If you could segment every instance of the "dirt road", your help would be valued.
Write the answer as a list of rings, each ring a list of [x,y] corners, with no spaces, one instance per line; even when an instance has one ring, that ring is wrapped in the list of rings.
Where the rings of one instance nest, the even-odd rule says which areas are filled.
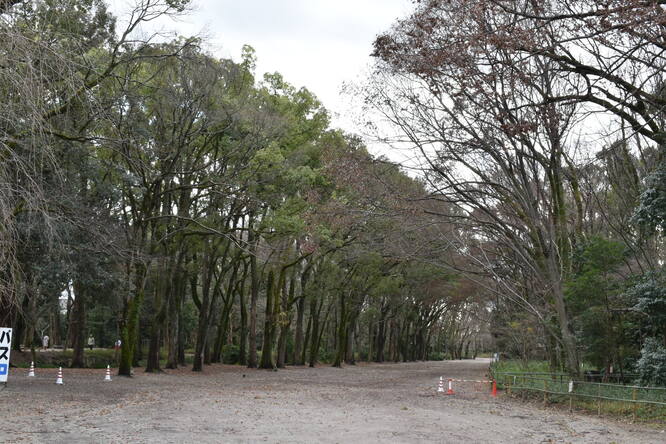
[[[0,392],[0,442],[124,443],[237,442],[345,442],[359,443],[384,442],[506,443],[666,443],[666,433],[606,419],[541,408],[490,396],[487,387],[457,384],[455,396],[446,396],[435,392],[439,376],[472,379],[484,377],[487,361],[468,361],[362,365],[340,369],[328,368],[291,368],[277,372],[245,369],[233,366],[214,366],[202,374],[193,374],[188,368],[157,375],[141,373],[131,379],[115,377],[112,382],[103,382],[104,372],[99,370],[64,370],[65,386],[55,386],[55,370],[38,370],[38,378],[28,379],[24,370],[12,369],[9,386]]]

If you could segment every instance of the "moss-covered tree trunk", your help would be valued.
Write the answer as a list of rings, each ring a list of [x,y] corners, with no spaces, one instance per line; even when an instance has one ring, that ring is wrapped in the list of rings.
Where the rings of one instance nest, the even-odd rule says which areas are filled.
[[[134,360],[135,348],[138,341],[138,332],[139,316],[144,297],[142,289],[137,292],[134,298],[130,299],[127,304],[127,315],[123,326],[121,335],[122,339],[121,353],[119,365],[118,374],[124,376],[132,376],[132,365]]]

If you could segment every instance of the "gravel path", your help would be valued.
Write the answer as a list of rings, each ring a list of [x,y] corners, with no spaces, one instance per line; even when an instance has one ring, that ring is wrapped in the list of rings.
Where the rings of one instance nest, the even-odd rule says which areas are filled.
[[[371,364],[343,368],[291,368],[275,372],[220,365],[207,367],[205,374],[193,374],[188,368],[157,375],[141,373],[132,379],[115,377],[112,382],[103,382],[104,370],[65,370],[63,387],[55,385],[55,369],[39,369],[37,378],[26,378],[24,370],[12,369],[9,386],[0,392],[0,442],[96,443],[269,442],[341,442],[549,443],[666,443],[666,433],[605,418],[563,412],[490,396],[487,386],[456,383],[454,396],[439,395],[435,390],[439,377],[481,379],[488,366],[485,360],[394,364]]]

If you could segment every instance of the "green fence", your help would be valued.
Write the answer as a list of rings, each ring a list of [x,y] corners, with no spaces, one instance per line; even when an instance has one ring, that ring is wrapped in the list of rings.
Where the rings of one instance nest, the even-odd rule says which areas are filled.
[[[574,402],[588,409],[596,407],[598,414],[603,409],[625,414],[630,412],[634,416],[648,417],[660,420],[666,420],[666,387],[643,387],[632,385],[627,385],[571,380],[568,375],[564,374],[497,372],[493,371],[493,376],[499,387],[509,394],[518,394],[523,396],[527,393],[535,393],[543,396],[544,402],[569,402],[570,409]]]

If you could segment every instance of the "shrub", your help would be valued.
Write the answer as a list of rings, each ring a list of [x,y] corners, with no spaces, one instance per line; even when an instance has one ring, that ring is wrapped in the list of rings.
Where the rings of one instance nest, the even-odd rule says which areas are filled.
[[[222,351],[222,364],[234,364],[238,363],[240,355],[239,351],[239,347],[236,345],[230,344],[232,345],[227,345],[223,346]]]
[[[641,351],[641,356],[636,365],[636,370],[639,375],[639,381],[641,385],[649,385],[666,386],[666,348],[655,338],[647,338]]]
[[[431,352],[429,355],[429,359],[435,361],[440,361],[445,360],[445,353],[441,352]]]

